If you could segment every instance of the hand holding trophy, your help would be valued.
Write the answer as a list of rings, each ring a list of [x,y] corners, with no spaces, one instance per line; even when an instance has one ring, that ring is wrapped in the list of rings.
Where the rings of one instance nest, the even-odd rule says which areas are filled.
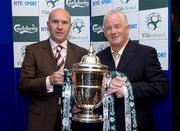
[[[124,96],[125,116],[125,126],[126,130],[133,129],[133,131],[137,130],[136,112],[132,86],[126,75],[120,72],[114,71],[109,72],[107,66],[100,63],[100,59],[94,54],[94,50],[91,42],[88,52],[88,54],[82,57],[80,62],[73,65],[71,71],[65,71],[65,83],[63,87],[63,98],[62,96],[63,101],[62,105],[63,109],[63,129],[71,129],[71,117],[75,121],[83,123],[96,123],[103,122],[103,131],[116,130],[115,118],[114,101],[114,95],[109,95],[106,92],[108,86],[109,88],[109,83],[116,77],[120,77],[125,82],[125,86],[126,91]],[[76,113],[72,114],[71,107],[72,105],[71,98],[74,97],[75,104],[82,110]],[[103,114],[98,114],[94,113],[94,109],[100,106],[102,103],[103,107]],[[71,92],[73,88],[73,93]]]

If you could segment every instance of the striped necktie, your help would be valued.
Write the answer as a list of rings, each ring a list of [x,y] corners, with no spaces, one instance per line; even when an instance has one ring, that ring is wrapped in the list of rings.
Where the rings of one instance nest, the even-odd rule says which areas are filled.
[[[55,58],[57,65],[58,69],[60,70],[64,68],[64,59],[62,55],[62,48],[64,48],[60,45],[59,45],[55,48],[57,48],[57,52],[56,53]]]

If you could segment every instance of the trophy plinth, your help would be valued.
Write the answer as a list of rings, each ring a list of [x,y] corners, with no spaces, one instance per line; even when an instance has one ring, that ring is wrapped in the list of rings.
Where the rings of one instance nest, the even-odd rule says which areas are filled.
[[[107,67],[107,66],[101,64],[99,59],[94,53],[93,55],[94,51],[92,45],[91,43],[88,54],[82,57],[81,62],[79,63],[74,64],[71,70],[72,70],[73,78],[72,76],[74,88],[74,98],[76,105],[82,109],[82,111],[78,113],[73,115],[73,120],[76,121],[86,123],[97,123],[103,121],[103,119],[102,115],[96,114],[95,114],[93,110],[99,106],[102,102],[102,98],[105,92],[104,81],[108,72]]]

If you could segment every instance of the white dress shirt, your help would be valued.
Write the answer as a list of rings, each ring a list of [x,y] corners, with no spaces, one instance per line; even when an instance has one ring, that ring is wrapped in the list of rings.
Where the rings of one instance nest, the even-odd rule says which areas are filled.
[[[61,55],[64,59],[64,63],[65,62],[67,54],[67,40],[62,43],[61,44],[62,48],[63,47],[61,51],[62,51]],[[54,56],[55,58],[55,54],[57,53],[57,48],[56,48],[58,44],[53,40],[51,38],[49,39],[50,43]],[[53,87],[54,86],[50,84],[49,77],[51,76],[47,76],[46,79],[46,84],[47,92],[50,93],[54,91]]]

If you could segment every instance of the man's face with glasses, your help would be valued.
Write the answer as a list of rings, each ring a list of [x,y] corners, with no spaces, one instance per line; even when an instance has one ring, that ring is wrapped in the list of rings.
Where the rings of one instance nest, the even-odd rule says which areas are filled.
[[[69,14],[63,10],[61,9],[57,10],[54,10],[54,11],[50,13],[49,20],[47,23],[48,29],[50,33],[51,38],[55,41],[55,42],[60,43],[64,42],[67,38],[69,34],[71,26],[71,19]]]

